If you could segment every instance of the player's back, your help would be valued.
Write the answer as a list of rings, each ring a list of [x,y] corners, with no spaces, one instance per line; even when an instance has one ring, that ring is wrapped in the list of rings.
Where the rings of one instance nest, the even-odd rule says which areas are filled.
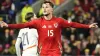
[[[23,54],[29,53],[32,54],[30,53],[35,54],[37,53],[38,40],[38,37],[37,30],[32,28],[33,29],[26,28],[24,28],[20,30],[18,37],[20,37],[22,42],[23,50]]]

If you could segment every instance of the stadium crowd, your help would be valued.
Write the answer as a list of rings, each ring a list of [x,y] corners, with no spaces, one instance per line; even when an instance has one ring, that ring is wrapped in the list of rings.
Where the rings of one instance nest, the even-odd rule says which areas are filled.
[[[93,29],[95,28],[90,29],[76,28],[78,29],[74,28],[65,28],[64,30],[63,28],[62,35],[62,43],[63,49],[62,56],[66,56],[68,55],[75,56],[79,56],[83,55],[87,56],[91,55],[96,56],[100,56],[100,29],[98,28],[99,29]],[[74,0],[74,7],[73,9],[69,11],[65,10],[62,12],[61,12],[59,16],[70,22],[72,21],[85,24],[90,24],[96,22],[98,23],[99,28],[100,27],[100,4],[99,0]],[[18,30],[6,28],[0,28],[0,55],[16,55],[15,46],[14,46],[15,44],[18,31]],[[8,20],[4,19],[0,16],[0,21],[4,20],[5,21],[8,23],[16,23],[15,19],[16,13],[20,11],[21,10],[25,10],[25,5],[26,7],[27,3],[22,1],[23,0],[7,0],[3,1],[5,0],[0,0],[0,14],[8,15]],[[21,12],[21,15],[24,15],[29,12]],[[33,12],[35,11],[30,11],[32,12]],[[24,19],[23,22],[25,22]],[[30,9],[32,8],[31,6]],[[29,11],[31,10],[27,10]],[[35,0],[34,1],[35,3]],[[57,4],[58,6],[58,3]],[[38,17],[38,14],[37,15]]]
[[[63,37],[62,41],[63,43],[63,51],[64,49],[63,55],[74,55],[78,56],[83,55],[87,56],[92,55],[97,56],[95,55],[99,56],[100,54],[100,36],[99,32],[100,34],[100,29],[82,29],[82,28],[80,29],[76,28],[78,29],[74,28],[65,28],[67,29],[63,29],[62,36],[63,34],[62,38]],[[69,22],[72,21],[73,21],[86,24],[90,24],[94,22],[97,22],[99,27],[100,27],[100,4],[98,4],[97,5],[96,0],[75,0],[74,8],[70,11],[66,11],[66,9],[61,16],[65,19],[69,21]]]

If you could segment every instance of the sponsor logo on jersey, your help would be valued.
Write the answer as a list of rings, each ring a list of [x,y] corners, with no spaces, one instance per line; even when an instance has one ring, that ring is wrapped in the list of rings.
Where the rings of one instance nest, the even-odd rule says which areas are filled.
[[[46,28],[46,24],[45,26],[44,24],[42,28]]]

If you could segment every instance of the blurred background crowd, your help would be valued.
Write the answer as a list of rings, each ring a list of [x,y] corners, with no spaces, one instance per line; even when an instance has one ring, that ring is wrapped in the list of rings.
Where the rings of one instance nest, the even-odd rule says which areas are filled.
[[[66,55],[75,56],[82,56],[80,55],[89,56],[89,55],[96,56],[100,56],[100,0],[50,0],[55,4],[54,11],[54,15],[60,17],[64,18],[64,19],[69,21],[67,22],[76,22],[86,24],[90,24],[95,22],[98,23],[99,28],[95,29],[94,28],[90,29],[76,28],[64,28],[62,31],[62,43],[63,49],[62,56],[68,56]],[[25,15],[29,12],[34,12],[38,18],[39,17],[42,16],[42,10],[39,6],[41,6],[39,2],[45,1],[43,0],[0,0],[0,21],[4,21],[10,24],[11,23],[15,24],[19,23],[23,23],[26,22],[25,17]],[[18,33],[19,31],[19,29],[0,28],[0,55],[6,55],[10,56],[12,55],[16,55],[15,46],[14,47]],[[66,8],[68,9],[63,9],[61,12],[62,7]],[[67,4],[67,6],[63,6],[66,4]],[[39,9],[36,8],[39,7]],[[36,6],[37,4],[38,6]]]

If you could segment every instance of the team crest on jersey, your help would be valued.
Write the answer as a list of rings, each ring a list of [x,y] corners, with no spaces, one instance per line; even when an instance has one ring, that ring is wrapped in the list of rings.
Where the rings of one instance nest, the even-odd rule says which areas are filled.
[[[55,23],[54,26],[56,29],[58,27],[58,23]]]
[[[45,26],[44,24],[42,28],[46,28],[46,24]]]

